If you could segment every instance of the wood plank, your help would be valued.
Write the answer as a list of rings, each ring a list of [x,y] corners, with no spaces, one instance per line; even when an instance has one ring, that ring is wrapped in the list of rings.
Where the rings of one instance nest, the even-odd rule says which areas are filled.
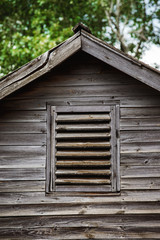
[[[57,156],[55,157],[83,157],[81,158],[86,157],[108,157],[112,154],[108,151],[104,151],[96,152],[98,151],[94,152],[88,151],[89,152],[85,151],[77,151],[73,152],[69,151],[67,152],[61,151],[57,151],[55,155]]]
[[[122,176],[121,181],[121,189],[130,190],[138,190],[153,189],[157,189],[158,191],[160,184],[160,177],[138,177],[138,178],[133,176],[133,178],[123,178]]]
[[[139,130],[151,130],[157,127],[157,130],[160,126],[160,116],[158,119],[158,117],[150,119],[151,118],[136,118],[132,117],[134,118],[124,118],[120,119],[120,123],[122,131],[123,129],[125,130],[128,126],[128,131],[129,129],[132,130],[132,129]]]
[[[131,166],[125,165],[127,166],[121,166],[121,177],[129,178],[138,177],[145,177],[143,178],[152,177],[150,178],[155,177],[160,177],[160,166]]]
[[[46,146],[2,146],[0,147],[1,157],[4,158],[9,157],[14,158],[12,157],[19,158],[26,158],[26,156],[28,157],[37,159],[38,158],[44,158],[46,155]]]
[[[121,146],[121,153],[126,153],[124,154],[129,153],[159,153],[160,151],[160,143],[158,142],[152,142],[154,143],[150,142],[140,142],[136,143],[123,143]]]
[[[56,126],[56,130],[59,131],[97,131],[110,130],[110,125],[108,124],[73,124],[75,125],[71,124],[73,125],[69,124],[59,124]]]
[[[111,165],[110,161],[102,160],[80,160],[82,161],[74,160],[76,161],[72,160],[65,160],[61,161],[63,160],[59,160],[56,162],[56,166],[59,167],[73,167],[71,168],[77,167],[84,166],[82,167],[99,166],[97,167],[102,166],[109,166]]]
[[[33,157],[29,158],[31,157],[26,158],[28,157],[14,157],[10,156],[12,157],[2,157],[0,160],[0,168],[30,168],[32,165],[32,169],[33,168],[45,167],[45,163],[46,159],[44,155],[44,157],[41,156],[37,159]]]
[[[159,227],[160,223],[159,215],[155,215],[151,214],[149,215],[139,215],[138,217],[135,215],[129,215],[131,216],[123,215],[119,215],[113,216],[115,215],[99,216],[94,216],[89,217],[83,216],[72,216],[66,217],[62,216],[58,217],[59,216],[53,217],[55,216],[42,216],[38,217],[34,216],[30,217],[12,217],[0,218],[0,229],[15,229],[19,228],[20,225],[22,230],[23,229],[35,228],[44,227],[50,227],[54,228],[55,226],[60,227],[95,227],[95,223],[97,224],[97,228],[100,227],[106,228],[109,227],[120,227],[118,226],[127,227],[132,227],[136,228],[141,227]]]
[[[58,176],[64,176],[68,175],[67,176],[69,175],[78,176],[76,175],[81,176],[88,176],[92,175],[101,176],[109,176],[111,175],[111,171],[109,170],[92,170],[88,169],[90,170],[83,169],[75,170],[66,169],[64,170],[56,170],[55,174]]]
[[[0,116],[0,121],[1,123],[12,122],[42,122],[46,121],[46,111],[5,111],[7,112],[2,112]]]
[[[146,215],[151,214],[160,215],[159,203],[152,202],[148,202],[144,204],[143,202],[139,202],[135,203],[131,202],[133,203],[119,203],[113,204],[115,203],[100,204],[102,203],[96,204],[75,204],[71,204],[69,203],[64,205],[60,204],[44,204],[38,205],[40,204],[28,205],[29,204],[23,205],[6,205],[0,206],[0,217],[6,217],[13,216],[11,217],[22,216],[74,216],[81,215],[92,216],[99,215],[97,216],[116,215],[138,215],[136,214]]]
[[[100,66],[101,62],[96,63],[96,65],[94,65],[88,66],[88,64],[83,67],[83,70],[88,71],[88,67],[90,67],[89,71],[93,71],[87,74],[79,68],[81,67],[81,63],[78,65],[76,62],[75,67],[72,61],[72,67],[69,73],[61,72],[59,71],[56,75],[56,72],[53,76],[53,73],[49,75],[47,79],[45,80],[44,85],[45,87],[66,86],[78,86],[83,85],[81,86],[100,85],[109,85],[116,84],[114,85],[125,84],[132,84],[134,80],[130,77],[125,74],[117,72],[111,72],[111,70],[106,73],[98,72],[100,73],[93,73],[94,69],[94,67],[99,65],[99,68],[103,68]],[[73,67],[74,67],[76,71],[79,71],[79,75],[73,72]],[[105,67],[106,69],[106,64]]]
[[[92,205],[94,203],[102,203],[100,204],[115,203],[128,202],[132,205],[132,202],[140,202],[144,205],[144,202],[151,202],[154,204],[155,202],[159,202],[160,196],[160,191],[159,189],[153,190],[149,189],[151,190],[139,190],[125,191],[121,191],[121,195],[113,194],[115,193],[103,194],[103,195],[98,193],[96,194],[89,194],[89,193],[82,195],[84,197],[80,198],[79,196],[79,192],[77,195],[75,192],[73,194],[69,194],[65,193],[65,195],[60,193],[56,194],[45,194],[45,192],[33,192],[35,193],[30,192],[10,193],[1,193],[0,204],[1,206],[5,205],[5,206],[9,205],[18,204],[26,205],[27,204],[36,204],[40,205],[46,203],[51,204],[49,203],[55,204],[55,203],[59,204],[61,203],[62,205],[67,203],[74,204],[72,203],[78,204],[78,203],[83,205],[87,203]]]
[[[9,122],[5,123],[7,122],[3,123],[0,123],[0,133],[46,133],[46,122],[37,122],[35,123],[36,122],[29,123],[31,122],[19,123],[21,122],[16,123],[12,122],[8,123]]]
[[[111,239],[115,240],[120,239],[123,237],[127,238],[129,240],[134,240],[132,239],[140,240],[143,236],[143,240],[159,240],[160,234],[158,228],[153,228],[149,227],[146,231],[146,227],[137,227],[136,229],[132,228],[123,227],[119,228],[114,227],[106,228],[98,228],[98,229],[95,227],[91,228],[85,227],[87,228],[82,228],[78,227],[72,228],[68,227],[64,228],[56,228],[53,232],[53,228],[46,228],[38,227],[40,228],[20,229],[0,229],[0,234],[4,237],[0,239],[8,239],[12,237],[13,240],[18,239],[25,239],[29,237],[30,235],[32,239],[42,239],[42,235],[44,240],[45,239],[52,239],[54,238],[58,240],[64,239],[62,240],[69,239],[78,240],[93,239],[97,240],[101,239],[105,240],[107,239]]]
[[[160,152],[142,152],[144,153],[138,152],[134,152],[136,153],[125,153],[127,154],[122,153],[121,156],[121,165],[129,165],[146,166],[144,165],[159,166],[160,164],[160,160],[159,162],[160,156]]]
[[[90,148],[103,148],[107,149],[111,147],[110,142],[106,142],[102,141],[104,142],[58,142],[56,143],[56,147],[57,149],[64,148],[85,148],[83,149]]]
[[[9,96],[9,97],[1,101],[0,106],[1,110],[2,108],[13,111],[14,110],[23,110],[21,111],[28,110],[46,110],[46,104],[44,100],[40,99],[19,99],[17,100],[18,95],[16,95],[13,97]],[[22,90],[24,91],[28,91],[28,89],[26,90]]]
[[[111,134],[109,133],[57,133],[56,135],[56,139],[60,140],[62,139],[66,140],[75,139],[85,140],[86,139],[107,139],[111,137]]]
[[[0,171],[0,181],[18,180],[45,180],[45,169],[43,168],[16,168],[18,169],[12,168],[1,168]]]
[[[21,134],[17,133],[1,133],[0,142],[0,146],[4,145],[13,146],[37,146],[46,145],[46,134],[35,134],[25,133]]]
[[[62,115],[59,114],[56,119],[56,122],[81,122],[85,121],[84,122],[88,121],[90,122],[107,121],[107,123],[110,119],[110,118],[109,114],[105,113],[107,114],[91,114],[93,113],[89,114],[78,114],[74,113],[76,114],[68,114],[70,115],[64,114],[66,115],[62,114]]]
[[[158,131],[149,131],[145,130],[147,131],[121,131],[120,137],[121,139],[121,143],[126,143],[139,142],[143,143],[141,142],[160,142],[160,131],[156,130]]]
[[[45,190],[45,181],[29,180],[22,180],[16,181],[10,180],[12,181],[0,181],[0,193],[7,192],[13,193],[22,192],[40,192],[40,191],[44,192]]]
[[[145,89],[143,84],[141,85],[133,83],[132,85],[128,85],[128,84],[124,85],[118,84],[120,85],[114,85],[116,84],[110,85],[102,85],[96,86],[92,85],[85,87],[87,86],[72,86],[52,87],[39,87],[33,86],[31,90],[27,92],[21,93],[19,93],[19,98],[29,99],[33,98],[34,99],[38,98],[40,99],[58,97],[92,97],[97,96],[101,97],[104,96],[104,97],[109,96],[113,97],[135,96],[143,96],[154,95],[159,95],[159,93],[146,87],[145,86]]]
[[[111,184],[111,181],[108,179],[90,179],[86,178],[85,180],[85,178],[81,179],[75,178],[77,179],[73,178],[75,179],[69,178],[59,178],[61,179],[56,179],[56,184],[60,184],[64,185],[66,184],[67,186],[67,184],[71,185],[69,184],[78,185],[76,184],[81,185],[102,185]]]
[[[129,108],[123,108],[122,106],[121,111],[121,117],[124,118],[146,118],[144,119],[149,118],[151,121],[154,118],[160,117],[160,108],[156,106],[157,107],[147,107],[139,108],[135,107]]]

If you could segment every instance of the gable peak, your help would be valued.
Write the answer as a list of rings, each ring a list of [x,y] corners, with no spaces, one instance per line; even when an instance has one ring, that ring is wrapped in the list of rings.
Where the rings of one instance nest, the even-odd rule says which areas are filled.
[[[74,33],[78,33],[76,32],[83,30],[89,33],[91,33],[91,31],[87,26],[80,22],[81,23],[76,24],[72,29]]]

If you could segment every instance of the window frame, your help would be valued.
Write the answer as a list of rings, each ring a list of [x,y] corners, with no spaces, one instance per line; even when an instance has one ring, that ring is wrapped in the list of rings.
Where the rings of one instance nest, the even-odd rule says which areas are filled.
[[[112,154],[111,152],[112,160],[112,167],[111,172],[112,170],[111,187],[109,184],[109,188],[106,188],[106,192],[99,192],[99,194],[104,193],[102,194],[115,193],[119,193],[120,191],[120,144],[119,135],[120,137],[119,130],[119,103],[110,102],[110,103],[97,104],[93,103],[92,105],[90,104],[85,103],[81,104],[82,103],[76,104],[72,104],[73,108],[78,108],[78,107],[82,108],[86,108],[88,106],[90,108],[94,108],[103,107],[101,106],[107,107],[107,106],[111,108],[111,136],[115,136],[116,137],[111,137],[111,144]],[[55,117],[52,113],[54,108],[57,107],[68,109],[71,109],[71,106],[65,105],[64,102],[60,104],[56,104],[56,102],[49,102],[51,103],[47,103],[47,152],[46,173],[46,193],[53,193],[57,194],[62,192],[57,191],[53,191],[53,187],[55,178],[54,169],[53,164],[54,166],[53,154],[54,156],[55,147],[53,150],[53,145],[52,140],[55,133],[55,129],[52,125],[53,119],[51,118]],[[82,191],[78,192],[72,191],[74,192],[63,191],[63,193],[67,193],[68,194],[72,193],[77,193],[82,194]],[[86,193],[90,194],[92,192],[91,191],[87,192]],[[92,194],[93,193],[97,194],[97,190],[95,193],[93,190]]]

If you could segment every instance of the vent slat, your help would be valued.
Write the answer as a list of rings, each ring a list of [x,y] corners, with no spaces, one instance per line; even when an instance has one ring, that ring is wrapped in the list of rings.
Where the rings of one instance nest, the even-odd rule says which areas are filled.
[[[86,151],[80,152],[82,151],[77,151],[69,152],[71,151],[66,152],[62,151],[57,151],[56,153],[56,157],[87,157],[85,156],[90,157],[107,157],[111,156],[111,153],[108,151],[103,152],[101,151],[99,152],[95,151],[97,152]]]
[[[66,178],[62,178],[60,179],[56,179],[56,184],[64,185],[66,184],[70,185],[68,184],[79,185],[104,185],[112,183],[110,181],[110,179],[94,179],[96,178],[90,179],[85,178],[81,179],[75,179],[69,178],[71,179]]]
[[[112,177],[111,170],[112,170],[111,165],[112,158],[111,157],[111,134],[112,130],[111,128],[112,124],[111,117],[111,106],[92,106],[92,108],[84,106],[79,106],[63,107],[59,106],[55,108],[56,116],[54,119],[54,124],[56,133],[54,138],[55,150],[54,155],[55,159],[54,172],[55,176],[54,183],[54,191],[79,191],[83,192],[106,191],[107,189],[111,189],[111,181]]]
[[[109,149],[111,147],[110,142],[68,142],[70,143],[66,142],[58,142],[56,145],[57,149],[60,148],[85,148],[83,149],[90,148],[102,148]]]
[[[102,139],[107,138],[107,139],[111,137],[110,133],[66,133],[68,134],[62,133],[61,134],[59,133],[56,135],[56,139],[65,139],[63,140],[70,139],[95,139],[99,138],[97,139]]]
[[[70,161],[65,160],[65,161],[60,160],[56,162],[56,166],[59,167],[76,167],[87,166],[91,167],[96,166],[109,166],[111,165],[110,161],[102,160],[100,160],[96,161],[98,160],[81,161],[83,160],[79,161],[74,161],[70,160]]]
[[[56,175],[59,176],[67,176],[65,175],[70,176],[68,175],[77,176],[75,175],[82,176],[106,176],[104,177],[109,176],[111,175],[111,171],[109,170],[86,170],[82,169],[84,170],[56,170]]]
[[[60,124],[56,126],[56,130],[59,131],[64,131],[62,132],[67,131],[103,131],[110,130],[110,125],[108,124],[71,124],[73,125],[69,124]]]
[[[108,121],[106,122],[110,121],[110,115],[108,114],[64,114],[66,115],[62,114],[62,115],[59,114],[56,119],[56,122],[81,122],[85,121],[85,122],[89,121],[87,122],[91,122]]]

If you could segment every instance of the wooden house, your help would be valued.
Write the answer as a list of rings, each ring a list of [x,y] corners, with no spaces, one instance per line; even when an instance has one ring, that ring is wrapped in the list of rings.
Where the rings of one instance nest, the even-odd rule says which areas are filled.
[[[0,239],[105,239],[131,239],[160,239],[160,83],[160,72],[129,56],[93,36],[87,28],[80,24],[74,28],[75,34],[66,41],[8,75],[0,80],[0,107],[1,111],[0,118]]]

